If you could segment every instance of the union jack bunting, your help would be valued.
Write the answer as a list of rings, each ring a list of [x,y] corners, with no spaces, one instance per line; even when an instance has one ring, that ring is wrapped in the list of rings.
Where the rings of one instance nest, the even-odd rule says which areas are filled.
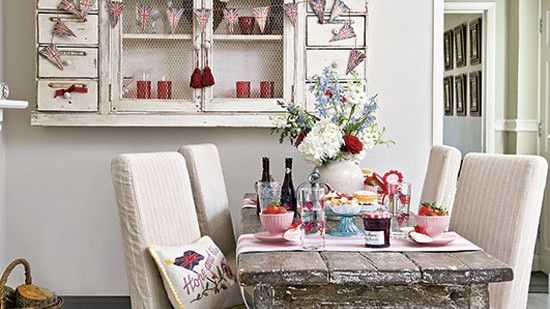
[[[310,0],[310,3],[313,10],[318,19],[319,23],[322,24],[324,23],[324,15],[326,4],[326,0]]]
[[[65,37],[66,36],[71,36],[76,37],[75,33],[60,19],[59,19],[54,26],[52,33],[55,36]]]
[[[61,0],[63,1],[59,4],[58,9],[61,10],[68,12],[80,18],[82,18],[82,16],[76,5],[73,1],[74,0]]]
[[[141,32],[145,32],[145,27],[151,16],[151,12],[154,6],[150,5],[137,5],[136,8],[137,17],[140,25]]]
[[[116,1],[108,0],[109,13],[110,15],[112,28],[115,28],[120,20],[122,13],[124,9],[124,3],[121,1]]]
[[[295,28],[297,19],[298,11],[298,5],[295,3],[285,3],[283,6],[285,13],[288,18],[293,26],[294,26]]]
[[[60,70],[63,70],[64,68],[62,64],[61,57],[61,55],[55,44],[50,44],[50,45],[46,47],[39,51],[39,54],[46,58],[52,63],[57,66]]]
[[[91,10],[95,2],[95,0],[80,0],[79,9],[80,7],[80,15],[82,19],[86,18],[88,14]]]
[[[190,250],[189,251],[185,251],[181,257],[177,257],[174,262],[174,266],[175,265],[182,267],[191,271],[194,271],[194,267],[196,267],[200,262],[200,261],[204,259],[204,256],[194,251]]]
[[[233,8],[231,9],[223,9],[223,16],[228,28],[228,33],[233,34],[235,30],[235,25],[236,25],[238,21],[239,9]]]
[[[356,37],[356,34],[353,27],[351,26],[349,22],[345,22],[341,29],[338,31],[330,41],[331,42],[333,42],[352,38]]]
[[[354,49],[350,52],[346,74],[350,74],[356,67],[366,59],[366,54],[358,50]]]
[[[332,9],[331,15],[329,19],[329,23],[333,23],[337,18],[344,14],[346,14],[350,12],[350,8],[341,0],[335,0],[335,2]]]
[[[201,33],[205,31],[207,25],[211,14],[211,10],[209,9],[195,9],[195,15],[199,24],[201,32]]]
[[[260,32],[263,33],[265,29],[266,24],[268,17],[269,11],[269,7],[257,7],[253,9],[253,13],[260,29]]]
[[[175,34],[176,33],[176,29],[184,12],[184,8],[168,8],[167,11],[167,17],[169,22],[171,34]]]

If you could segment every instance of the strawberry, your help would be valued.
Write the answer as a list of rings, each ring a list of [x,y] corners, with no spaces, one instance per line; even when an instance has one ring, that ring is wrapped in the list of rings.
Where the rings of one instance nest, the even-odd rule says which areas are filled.
[[[287,212],[287,210],[283,207],[278,207],[277,212],[277,214],[283,214]]]
[[[431,216],[432,214],[432,209],[428,206],[421,206],[419,210],[418,216]]]
[[[424,226],[415,225],[414,228],[415,232],[423,234],[426,234],[427,232]]]
[[[419,211],[418,215],[421,216],[447,216],[449,212],[445,209],[441,207],[437,206],[437,204],[435,203],[430,203],[424,202],[419,209]]]

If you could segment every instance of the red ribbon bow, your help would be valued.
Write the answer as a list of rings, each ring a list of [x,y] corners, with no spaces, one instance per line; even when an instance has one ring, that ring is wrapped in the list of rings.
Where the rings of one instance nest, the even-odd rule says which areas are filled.
[[[55,95],[54,98],[56,98],[60,96],[64,96],[65,93],[74,93],[72,92],[79,93],[88,93],[88,88],[84,86],[79,86],[75,84],[73,84],[73,85],[66,89],[59,89],[55,91]]]

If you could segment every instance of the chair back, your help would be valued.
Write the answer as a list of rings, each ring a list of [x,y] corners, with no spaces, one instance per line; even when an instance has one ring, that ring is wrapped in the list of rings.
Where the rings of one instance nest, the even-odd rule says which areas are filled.
[[[457,148],[442,145],[438,145],[431,148],[429,162],[424,182],[421,198],[421,202],[434,202],[448,209],[451,214],[453,205],[461,162],[461,153]]]
[[[153,245],[174,246],[192,243],[201,237],[188,173],[185,160],[178,152],[167,153],[127,154],[118,156],[112,160],[112,174],[119,214],[131,301],[133,309],[172,308],[163,286],[162,280],[153,260],[147,251],[147,247]]]
[[[235,253],[235,239],[224,177],[218,150],[216,146],[212,144],[203,144],[199,145],[186,145],[181,147],[179,151],[185,158],[190,176],[200,228],[202,235],[209,235],[220,248],[225,255],[231,255]]]
[[[459,181],[450,228],[478,245],[491,255],[510,265],[515,273],[513,282],[490,284],[491,308],[525,308],[527,303],[528,288],[535,245],[548,168],[547,160],[537,156],[504,155],[472,154],[465,156]]]

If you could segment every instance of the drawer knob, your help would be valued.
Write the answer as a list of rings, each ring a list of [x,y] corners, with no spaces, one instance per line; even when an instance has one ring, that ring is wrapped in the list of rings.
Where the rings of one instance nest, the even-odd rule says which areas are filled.
[[[68,100],[69,99],[71,99],[71,93],[69,92],[65,92],[63,95],[64,98]]]
[[[66,59],[67,60],[63,60],[62,63],[64,66],[70,66],[71,65],[71,61]]]

